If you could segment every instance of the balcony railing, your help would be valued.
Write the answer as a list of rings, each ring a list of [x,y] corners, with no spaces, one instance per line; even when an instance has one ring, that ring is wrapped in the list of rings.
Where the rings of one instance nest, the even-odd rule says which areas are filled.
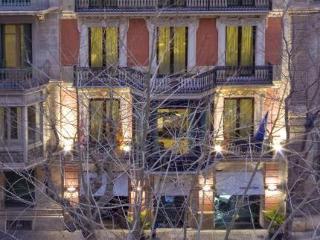
[[[223,67],[218,66],[208,71],[198,74],[193,74],[189,73],[176,75],[170,75],[163,77],[155,77],[150,79],[150,87],[151,93],[160,95],[179,94],[196,94],[203,93],[214,88],[218,85],[228,86],[229,85],[272,85],[273,79],[273,70],[272,66],[235,67],[221,66]],[[144,73],[128,68],[101,68],[75,67],[75,86],[82,88],[89,87],[129,87],[138,90],[144,90],[148,82]]]
[[[156,78],[152,79],[151,84],[151,92],[159,94],[173,94],[196,93],[200,93],[211,89],[215,87],[215,82],[216,74],[215,69],[207,72],[199,74],[195,74],[191,75],[190,74],[176,75],[160,78]]]
[[[81,88],[90,87],[129,87],[137,89],[142,90],[144,74],[129,68],[121,67],[116,68],[112,67],[106,68],[99,68],[79,67],[74,67],[75,81],[74,85]]]
[[[32,88],[38,87],[42,85],[47,83],[49,78],[43,73],[37,71],[32,69],[33,68],[18,69],[4,68],[0,68],[0,91],[1,89],[16,90],[26,90]]]
[[[249,141],[239,140],[238,141],[234,141],[225,143],[222,148],[222,151],[219,153],[215,153],[215,158],[218,159],[223,159],[221,158],[230,159],[237,159],[242,158],[251,159],[264,158],[269,159],[273,157],[273,150],[271,146],[266,142],[262,144],[263,143],[247,142]]]
[[[272,7],[272,0],[75,0],[75,5],[76,11],[81,12],[112,12],[116,11],[123,12],[137,12],[142,11],[151,12],[159,10],[164,11],[234,11],[269,11]]]
[[[259,84],[266,85],[272,84],[273,78],[273,68],[270,64],[270,66],[257,66],[243,67],[221,66],[216,67],[216,81],[217,85],[255,85]]]
[[[43,10],[49,8],[49,0],[0,0],[0,11],[36,11]]]

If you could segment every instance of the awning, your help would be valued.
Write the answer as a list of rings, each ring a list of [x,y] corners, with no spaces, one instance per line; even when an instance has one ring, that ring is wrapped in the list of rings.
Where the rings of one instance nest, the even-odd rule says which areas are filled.
[[[216,191],[217,195],[243,195],[247,187],[252,176],[253,172],[216,172]],[[264,180],[263,173],[260,171],[256,172],[252,182],[251,183],[247,192],[246,191],[246,195],[264,195]]]
[[[188,176],[165,176],[167,177],[161,176],[155,176],[154,186],[156,195],[169,196],[185,196],[189,195],[191,188],[192,184],[192,177]]]
[[[89,172],[88,174],[84,172],[84,178],[86,182],[89,180],[91,188],[92,193],[94,197],[102,196],[106,193],[108,180],[107,174],[98,174],[95,172]],[[128,178],[127,174],[123,173],[121,174],[115,175],[113,181],[113,196],[122,196],[127,197],[128,195]],[[84,190],[82,186],[81,189],[81,194],[84,194]]]

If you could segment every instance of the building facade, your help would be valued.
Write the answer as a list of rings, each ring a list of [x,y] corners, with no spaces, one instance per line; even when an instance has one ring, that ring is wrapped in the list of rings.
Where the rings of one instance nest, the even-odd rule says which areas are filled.
[[[101,209],[113,206],[110,210],[100,210],[98,224],[119,228],[123,227],[139,204],[157,228],[179,228],[184,226],[205,229],[226,229],[235,215],[235,228],[268,228],[263,212],[274,210],[285,212],[287,169],[286,155],[280,149],[287,138],[285,124],[285,100],[288,93],[288,81],[282,76],[286,66],[283,56],[283,12],[276,2],[265,0],[238,0],[209,1],[187,0],[171,1],[153,0],[149,1],[101,0],[40,1],[26,0],[0,3],[0,12],[6,16],[0,18],[1,40],[0,108],[1,123],[1,190],[0,199],[1,229],[64,230],[73,217],[70,209],[92,201],[99,203]]]

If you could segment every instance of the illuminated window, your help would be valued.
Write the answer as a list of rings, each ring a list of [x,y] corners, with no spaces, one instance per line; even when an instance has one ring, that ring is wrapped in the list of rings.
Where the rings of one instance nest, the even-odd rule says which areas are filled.
[[[253,66],[254,64],[255,34],[255,27],[249,26],[227,26],[226,31],[226,66]]]
[[[115,66],[117,66],[119,61],[119,31],[117,27],[110,27],[104,28],[94,27],[89,29],[89,62],[91,67]]]
[[[187,68],[187,51],[188,27],[159,27],[158,30],[157,53],[157,60],[159,67],[158,73],[161,75],[168,74],[185,72]]]
[[[229,99],[225,99],[224,104],[224,119],[223,123],[224,127],[224,139],[246,139],[253,134],[253,130],[254,108],[254,102],[252,98],[233,98]]]
[[[161,149],[165,150],[169,150],[183,154],[189,152],[189,143],[190,139],[188,135],[189,131],[189,113],[188,109],[184,108],[175,109],[171,109],[158,109],[157,125],[158,135],[158,142]]]
[[[32,39],[31,24],[15,25],[0,25],[0,32],[1,38],[0,42],[1,46],[0,51],[1,66],[4,67],[9,68],[28,67],[32,61]]]
[[[106,144],[112,147],[120,146],[122,138],[121,126],[120,111],[120,100],[102,99],[92,99],[89,104],[90,122],[90,141],[93,143]]]

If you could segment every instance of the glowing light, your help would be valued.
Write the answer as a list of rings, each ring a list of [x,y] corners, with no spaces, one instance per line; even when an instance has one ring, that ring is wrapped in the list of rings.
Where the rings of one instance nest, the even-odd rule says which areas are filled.
[[[63,146],[65,147],[63,148],[65,152],[70,152],[72,149],[72,143],[67,143]]]
[[[221,145],[215,145],[214,150],[219,153],[223,152],[221,151],[223,150]]]
[[[273,149],[277,152],[281,152],[283,149],[282,145],[279,143],[274,143],[273,145]]]
[[[275,184],[268,184],[267,189],[270,191],[276,191],[277,189],[277,185]]]
[[[211,190],[211,186],[209,185],[204,185],[202,188],[203,191],[207,192]]]
[[[142,190],[141,186],[139,186],[135,189],[137,189],[137,191],[142,191]]]
[[[131,150],[131,146],[127,144],[121,146],[122,150],[126,152],[130,152]]]
[[[76,192],[76,187],[72,186],[68,186],[70,187],[67,187],[66,191],[67,189],[67,192],[72,193]]]

